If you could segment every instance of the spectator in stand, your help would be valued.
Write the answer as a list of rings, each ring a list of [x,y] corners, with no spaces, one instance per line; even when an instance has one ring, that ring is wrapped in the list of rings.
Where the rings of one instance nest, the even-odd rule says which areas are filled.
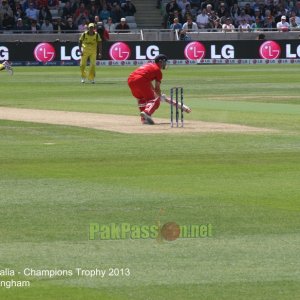
[[[214,29],[215,25],[214,23],[217,18],[218,20],[218,16],[217,16],[215,11],[211,10],[211,12],[209,13],[207,13],[209,18],[208,28],[211,29]],[[210,31],[212,30],[208,30]]]
[[[256,17],[255,22],[251,24],[251,30],[255,32],[258,31],[262,31],[263,25],[262,27],[262,22],[260,18],[261,17]]]
[[[62,18],[60,17],[56,17],[58,18],[54,18],[52,23],[53,25],[53,31],[56,33],[61,33],[65,31],[65,25],[62,21]]]
[[[209,18],[207,14],[206,13],[206,8],[203,8],[201,12],[201,13],[198,14],[196,18],[196,22],[199,29],[203,29],[208,27],[209,22]]]
[[[71,3],[70,1],[66,1],[64,6],[62,10],[62,16],[61,14],[62,19],[67,20],[68,18],[73,16],[73,13]]]
[[[212,4],[208,3],[205,7],[202,8],[206,8],[206,14],[210,15],[208,14],[212,14],[213,10],[213,8]]]
[[[214,20],[213,21],[212,31],[215,32],[221,31],[222,29],[221,19],[219,18],[217,18]]]
[[[250,32],[251,30],[250,24],[248,23],[247,23],[246,19],[242,19],[241,22],[241,23],[238,27],[239,31],[242,32]]]
[[[299,25],[300,25],[300,17],[297,16],[295,11],[293,9],[290,14],[290,18],[295,18],[295,22]]]
[[[51,21],[52,21],[52,15],[48,7],[47,6],[43,6],[43,8],[42,6],[39,12],[39,22],[42,28],[42,25],[45,19],[47,19]]]
[[[103,7],[103,9],[101,10],[99,15],[101,20],[105,22],[107,22],[108,19],[111,15],[109,10],[108,9],[106,4],[104,4]]]
[[[297,0],[293,9],[295,11],[296,15],[296,16],[300,17],[300,0],[298,0],[298,2]]]
[[[187,22],[183,24],[182,29],[186,31],[186,32],[193,31],[198,31],[198,27],[196,23],[194,21],[193,23],[192,17],[188,17],[187,20]]]
[[[217,11],[217,14],[219,18],[228,17],[229,15],[229,13],[226,7],[224,2],[221,2],[219,7]]]
[[[22,18],[18,18],[16,23],[14,27],[15,34],[16,33],[22,33],[26,32],[29,28],[25,25],[24,24]]]
[[[40,9],[38,10],[42,9],[42,7],[48,6],[48,0],[37,0],[35,1],[37,9]]]
[[[48,6],[51,11],[51,9],[55,10],[53,9],[58,9],[59,7],[59,0],[48,0]]]
[[[124,15],[127,16],[134,16],[136,12],[136,9],[135,5],[130,1],[132,0],[126,0],[126,1],[125,5],[122,6],[122,10]]]
[[[294,17],[290,17],[290,30],[293,31],[298,31],[300,30],[300,26],[296,23],[296,18]]]
[[[14,18],[10,16],[6,13],[3,16],[2,25],[2,29],[9,30],[13,29],[14,23]]]
[[[25,12],[28,7],[29,9],[29,3],[33,1],[31,0],[22,0],[21,3],[22,8],[24,12]]]
[[[265,13],[266,9],[267,9],[265,4],[262,2],[261,2],[259,6],[259,9],[262,16],[265,17]]]
[[[270,10],[268,9],[265,10],[264,19],[265,19],[272,15]]]
[[[178,18],[174,18],[174,20],[170,27],[170,29],[175,30],[173,31],[180,30],[182,29],[182,25],[179,21]]]
[[[40,31],[44,33],[53,33],[53,26],[49,19],[45,19],[41,26]]]
[[[190,17],[194,20],[196,19],[197,11],[193,9],[192,9],[190,4],[187,4],[185,11],[185,14],[182,14],[183,18],[183,23],[187,21],[188,17]]]
[[[115,2],[116,4],[120,2],[117,0],[106,0],[106,3],[109,9],[111,10],[113,7]]]
[[[286,16],[282,15],[281,17],[281,21],[276,24],[276,26],[278,30],[278,31],[283,32],[289,31],[290,27],[290,25],[286,20]]]
[[[3,22],[5,18],[5,22],[6,24],[10,17],[11,18],[12,18],[14,22],[13,15],[13,11],[9,4],[7,0],[2,0],[2,5],[0,7],[0,28],[2,24],[3,26]],[[4,27],[6,27],[5,25]]]
[[[168,28],[171,23],[173,22],[174,18],[174,11],[180,11],[180,9],[179,5],[178,5],[176,0],[171,0],[171,1],[167,3],[166,7],[165,24],[165,28]]]
[[[73,32],[78,30],[78,26],[75,24],[74,23],[72,17],[69,17],[67,20],[65,27],[65,32]]]
[[[99,16],[95,16],[94,21],[96,30],[100,36],[102,41],[108,41],[109,39],[109,32],[106,30],[104,25],[102,21],[101,22]]]
[[[37,21],[32,19],[30,22],[30,29],[29,29],[31,33],[38,33],[40,29],[40,26]]]
[[[120,22],[119,21],[123,16],[122,11],[120,6],[116,1],[115,3],[114,1],[113,6],[111,10],[111,16],[113,20],[114,23]]]
[[[26,16],[26,17],[29,21],[30,23],[33,20],[37,22],[38,20],[39,14],[39,10],[38,10],[34,7],[34,3],[32,2],[29,3],[29,8],[27,8],[25,12]],[[32,28],[32,25],[31,26]]]
[[[177,3],[180,8],[180,10],[183,16],[185,14],[185,10],[187,5],[190,5],[190,2],[187,0],[180,0],[178,1],[177,2]]]
[[[71,3],[72,15],[74,15],[74,13],[75,13],[77,9],[79,9],[81,2],[81,0],[69,0]]]
[[[275,21],[276,23],[281,22],[281,20],[282,16],[286,16],[286,22],[290,22],[289,21],[286,10],[285,9],[281,9],[277,15],[275,17]]]
[[[254,21],[254,23],[257,18],[259,19],[262,24],[264,20],[264,17],[262,16],[259,8],[256,8],[254,12],[253,21]]]
[[[83,32],[87,30],[88,28],[89,20],[83,17],[79,20],[79,21],[77,25],[78,25],[78,31]]]
[[[16,23],[18,19],[21,18],[23,20],[25,17],[25,12],[24,12],[21,4],[19,3],[21,2],[17,2],[15,5],[15,7],[14,18]]]
[[[266,19],[265,17],[264,25],[265,26],[263,26],[266,31],[271,31],[275,29],[276,27],[276,22],[275,24],[274,19],[272,15],[269,15]]]
[[[105,25],[104,24],[106,30],[110,33],[113,32],[115,32],[115,24],[114,24],[112,19],[110,16],[107,20],[107,24],[106,22]]]
[[[180,24],[181,23],[182,24],[183,23],[183,19],[181,13],[178,11],[174,11],[174,19],[177,18]]]
[[[95,16],[99,16],[99,12],[98,5],[95,4],[95,1],[93,1],[90,6],[88,10],[89,14],[88,15],[88,19],[90,20],[94,20],[95,18]]]
[[[235,26],[239,27],[240,23],[238,20],[241,13],[241,10],[238,4],[239,3],[235,3],[230,9],[230,13],[231,19],[232,19]],[[242,20],[244,20],[243,18]]]
[[[247,23],[250,23],[248,24],[252,23],[252,19],[250,15],[246,14],[244,8],[243,10],[242,8],[241,13],[237,18],[235,21],[235,24],[239,25],[238,26],[242,24],[242,20],[245,19]]]
[[[246,3],[244,8],[245,12],[245,14],[247,14],[251,16],[251,17],[254,16],[254,10],[251,8],[250,3]]]
[[[84,19],[88,19],[89,13],[85,6],[86,5],[82,2],[79,7],[75,12],[73,18],[75,24],[78,25],[79,20],[82,20],[84,17]]]
[[[222,26],[222,32],[233,32],[235,31],[235,27],[232,23],[231,18],[229,18],[229,17],[225,19],[225,23]]]
[[[115,27],[115,31],[119,33],[127,33],[131,31],[128,29],[130,29],[126,21],[126,18],[121,18],[120,21],[120,23]]]

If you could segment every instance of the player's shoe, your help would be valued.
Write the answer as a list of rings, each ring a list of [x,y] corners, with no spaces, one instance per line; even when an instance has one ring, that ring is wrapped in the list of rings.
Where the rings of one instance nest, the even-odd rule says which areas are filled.
[[[3,64],[7,72],[11,75],[13,75],[13,68],[11,67],[11,63],[7,61],[4,61]]]
[[[81,83],[85,83],[85,79],[83,78],[81,78]]]
[[[141,112],[140,115],[143,119],[144,117],[144,124],[150,125],[154,125],[155,124],[153,120],[150,115],[149,115],[145,112]]]
[[[90,80],[91,85],[92,84],[95,84],[95,80]]]

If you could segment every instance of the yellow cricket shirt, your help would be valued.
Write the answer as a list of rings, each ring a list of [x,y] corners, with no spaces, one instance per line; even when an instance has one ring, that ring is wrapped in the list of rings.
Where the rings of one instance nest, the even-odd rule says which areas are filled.
[[[101,41],[100,35],[96,32],[95,31],[93,35],[89,35],[88,32],[87,30],[86,32],[82,33],[79,40],[82,42],[82,46],[84,50],[89,51],[96,51],[97,49],[97,45],[99,41]]]

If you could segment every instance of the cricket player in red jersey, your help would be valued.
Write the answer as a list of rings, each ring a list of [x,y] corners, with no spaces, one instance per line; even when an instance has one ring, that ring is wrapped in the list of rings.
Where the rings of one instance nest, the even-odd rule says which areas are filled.
[[[153,125],[154,123],[151,116],[157,110],[160,105],[160,101],[161,93],[160,85],[162,80],[162,74],[161,69],[165,69],[167,61],[166,55],[160,54],[155,57],[154,63],[151,62],[141,66],[130,74],[128,78],[128,84],[134,97],[137,98],[142,123],[145,124]],[[153,84],[153,80],[154,82],[154,87]]]

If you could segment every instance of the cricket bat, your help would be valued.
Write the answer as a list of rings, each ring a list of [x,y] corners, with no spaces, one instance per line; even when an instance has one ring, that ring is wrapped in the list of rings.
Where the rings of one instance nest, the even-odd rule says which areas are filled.
[[[172,103],[173,106],[176,106],[176,102],[173,100],[172,100],[166,96],[164,96],[164,100],[161,101],[164,101],[170,104]],[[184,112],[189,113],[191,112],[191,109],[186,105],[184,103],[182,108]],[[178,102],[178,108],[181,109],[181,104],[182,103]]]

